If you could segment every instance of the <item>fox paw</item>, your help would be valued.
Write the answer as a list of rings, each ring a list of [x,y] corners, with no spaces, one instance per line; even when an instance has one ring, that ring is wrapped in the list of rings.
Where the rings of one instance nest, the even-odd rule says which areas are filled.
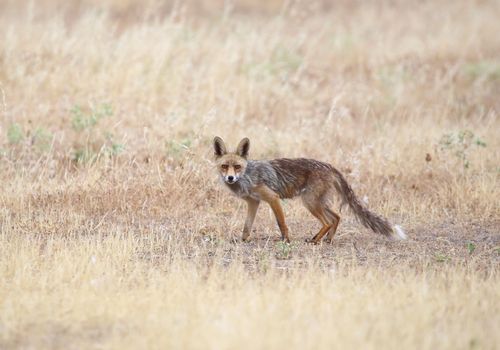
[[[306,240],[305,238],[305,243],[317,245],[319,244],[319,242],[314,240],[313,238],[307,238]]]

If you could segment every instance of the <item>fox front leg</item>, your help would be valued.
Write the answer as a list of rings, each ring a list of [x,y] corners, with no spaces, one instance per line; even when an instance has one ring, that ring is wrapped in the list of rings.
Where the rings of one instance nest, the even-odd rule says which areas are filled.
[[[277,221],[282,236],[282,240],[288,243],[290,242],[288,232],[288,228],[285,222],[285,217],[280,202],[280,198],[277,193],[272,190],[268,187],[264,185],[258,187],[256,187],[255,190],[260,196],[260,198],[268,203],[273,211]]]
[[[250,198],[249,197],[246,201],[248,206],[247,217],[245,221],[245,223],[242,236],[242,240],[244,241],[248,241],[252,228],[253,224],[260,202],[261,201]]]

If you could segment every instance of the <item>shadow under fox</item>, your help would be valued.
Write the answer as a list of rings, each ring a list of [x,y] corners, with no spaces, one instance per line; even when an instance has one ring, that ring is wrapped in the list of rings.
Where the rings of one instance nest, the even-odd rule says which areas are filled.
[[[360,202],[343,176],[337,169],[327,163],[311,159],[301,158],[294,159],[284,158],[269,160],[247,160],[250,144],[249,139],[245,138],[240,141],[235,152],[229,152],[223,140],[219,137],[215,137],[213,143],[217,167],[221,177],[227,187],[237,196],[245,200],[249,206],[242,237],[245,242],[249,237],[258,207],[261,201],[267,202],[274,212],[283,240],[289,242],[289,234],[280,200],[300,196],[304,205],[322,224],[320,231],[308,241],[317,245],[326,234],[326,241],[331,242],[334,236],[341,217],[331,209],[332,198],[335,191],[342,197],[343,204],[347,204],[362,224],[373,231],[394,239],[406,239],[405,234],[399,226],[393,226],[384,218],[370,211]]]

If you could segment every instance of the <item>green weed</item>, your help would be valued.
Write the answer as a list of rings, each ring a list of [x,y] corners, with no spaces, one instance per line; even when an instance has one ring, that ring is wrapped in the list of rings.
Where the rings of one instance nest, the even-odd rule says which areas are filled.
[[[295,248],[296,247],[292,244],[284,241],[279,241],[276,245],[276,255],[275,255],[278,260],[287,260],[291,259],[292,253]]]
[[[448,255],[441,253],[436,253],[434,257],[435,261],[440,263],[447,262],[451,259],[450,258]]]
[[[23,130],[19,124],[15,123],[14,123],[9,126],[9,127],[7,131],[7,135],[8,141],[11,144],[17,144],[21,142],[24,138],[24,134]]]
[[[185,151],[186,151],[190,148],[192,144],[192,140],[189,138],[185,138],[179,141],[171,140],[165,142],[166,153],[170,156],[175,157],[173,158],[178,158],[183,155]]]
[[[50,149],[53,138],[53,137],[52,133],[48,131],[41,127],[40,127],[35,130],[35,131],[33,135],[33,143],[38,150],[42,152],[46,152]]]
[[[484,78],[490,80],[496,80],[500,79],[500,62],[484,61],[480,61],[482,62],[471,63],[464,66],[464,71],[467,75],[473,79]]]
[[[475,250],[476,248],[476,245],[472,242],[467,242],[466,246],[468,250],[470,256]]]
[[[486,142],[469,130],[462,130],[457,132],[444,134],[439,141],[438,145],[441,152],[449,152],[460,161],[464,169],[468,169],[470,167],[469,154],[473,148],[485,147],[487,146]]]
[[[93,108],[88,112],[84,112],[80,106],[76,105],[70,110],[71,118],[71,123],[72,127],[75,131],[80,132],[91,128],[98,124],[98,122],[102,119],[113,115],[113,111],[111,105],[104,102],[95,108]]]

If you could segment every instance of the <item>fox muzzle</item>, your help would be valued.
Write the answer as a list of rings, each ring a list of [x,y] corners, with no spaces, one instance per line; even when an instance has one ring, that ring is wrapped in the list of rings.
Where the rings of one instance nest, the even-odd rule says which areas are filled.
[[[239,179],[238,176],[234,175],[228,175],[224,177],[224,181],[229,184],[234,184]]]

